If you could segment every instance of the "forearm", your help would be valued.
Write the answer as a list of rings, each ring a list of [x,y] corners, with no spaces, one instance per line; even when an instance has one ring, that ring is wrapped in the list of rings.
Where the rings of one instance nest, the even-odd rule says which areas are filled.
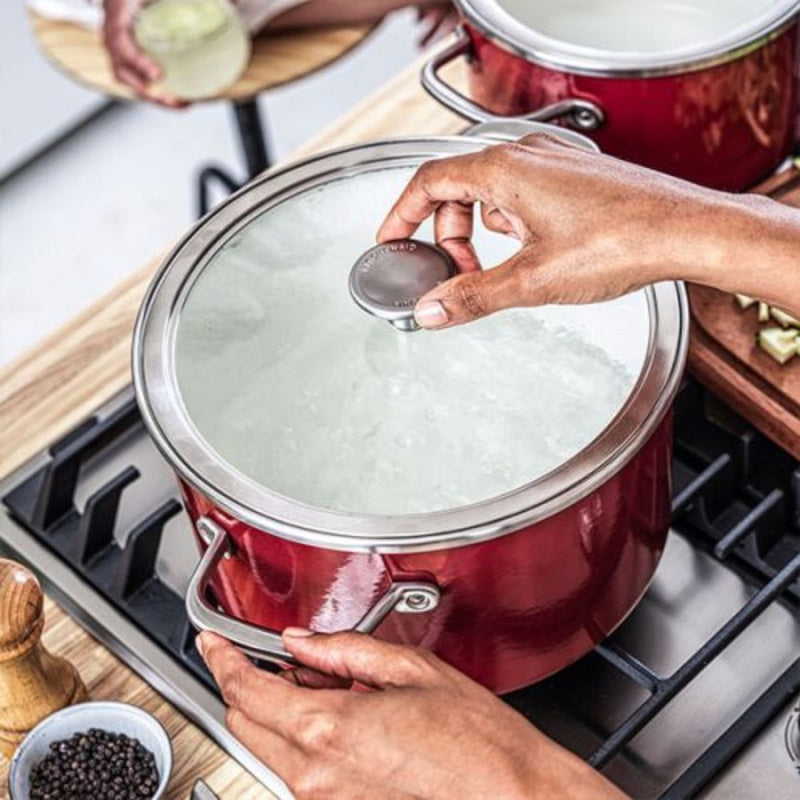
[[[703,227],[687,238],[688,252],[683,278],[726,291],[745,294],[779,307],[795,316],[800,316],[800,211],[760,196],[722,196],[719,203],[708,211],[707,219],[697,220],[695,224]]]
[[[591,768],[586,762],[554,743],[548,742],[548,751],[536,764],[534,772],[535,777],[527,780],[527,789],[518,796],[527,800],[547,800],[558,797],[567,797],[571,800],[626,800],[627,795],[600,773]]]
[[[390,12],[409,5],[408,0],[365,0],[361,2],[353,2],[353,0],[310,0],[276,17],[268,24],[271,29],[286,29],[304,27],[318,27],[334,25],[361,24],[377,21]],[[435,0],[423,0],[415,5],[435,4]]]

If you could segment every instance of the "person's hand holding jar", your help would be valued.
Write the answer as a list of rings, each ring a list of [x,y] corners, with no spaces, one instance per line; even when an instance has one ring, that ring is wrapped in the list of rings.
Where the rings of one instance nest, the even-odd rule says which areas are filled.
[[[110,58],[112,70],[116,79],[130,88],[138,97],[172,108],[180,107],[185,104],[177,98],[154,91],[153,85],[161,76],[161,69],[156,61],[141,49],[134,37],[133,24],[136,12],[143,4],[143,0],[104,0],[103,42]]]
[[[407,0],[367,0],[355,3],[350,0],[232,0],[239,14],[252,30],[266,28],[281,30],[367,23],[377,21],[390,12],[406,6],[417,6],[420,21],[424,28],[422,43],[426,43],[448,29],[453,20],[453,10],[449,3],[438,0],[418,0],[412,3]],[[103,39],[115,78],[128,87],[140,98],[171,108],[179,108],[186,105],[186,99],[156,87],[156,83],[163,77],[162,68],[156,59],[149,55],[137,40],[134,28],[137,13],[147,4],[148,0],[104,0],[104,12]]]

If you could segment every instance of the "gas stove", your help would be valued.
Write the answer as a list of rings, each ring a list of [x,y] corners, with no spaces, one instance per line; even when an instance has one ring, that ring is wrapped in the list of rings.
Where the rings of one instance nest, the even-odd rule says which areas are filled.
[[[675,420],[673,526],[661,564],[643,600],[618,631],[584,659],[549,679],[504,698],[546,733],[587,760],[635,798],[800,798],[800,464],[749,426],[696,383],[689,380],[677,399]],[[146,435],[130,389],[108,403],[90,419],[0,483],[0,549],[34,567],[51,595],[95,636],[133,668],[279,797],[292,796],[280,780],[225,731],[223,707],[213,682],[193,647],[194,635],[181,600],[198,557],[189,521],[183,514],[172,473]]]

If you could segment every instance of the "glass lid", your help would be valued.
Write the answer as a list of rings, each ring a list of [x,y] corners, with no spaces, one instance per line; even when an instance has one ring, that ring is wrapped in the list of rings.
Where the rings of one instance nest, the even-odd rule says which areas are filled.
[[[599,306],[516,310],[450,330],[406,333],[362,311],[347,290],[351,266],[372,243],[379,224],[413,172],[409,168],[367,173],[297,194],[249,222],[220,248],[196,279],[183,304],[175,342],[177,380],[184,406],[201,436],[229,465],[258,483],[301,503],[334,511],[386,515],[427,513],[479,503],[530,483],[577,454],[608,425],[630,393],[640,373],[649,342],[648,307],[643,293]],[[515,241],[480,231],[475,242],[484,264],[496,264],[515,251]],[[429,227],[418,236],[430,240]]]
[[[145,422],[159,447],[184,478],[234,515],[273,533],[317,545],[391,552],[501,535],[510,525],[552,512],[599,485],[635,453],[660,420],[673,396],[685,357],[685,301],[680,286],[664,283],[610,303],[509,310],[465,326],[439,331],[403,331],[364,310],[353,300],[348,283],[352,266],[373,243],[378,226],[419,163],[432,157],[472,150],[488,141],[452,137],[427,140],[400,140],[334,152],[269,175],[232,198],[197,227],[166,261],[145,299],[134,337],[134,381]],[[495,265],[516,250],[516,241],[483,230],[477,221],[475,243],[484,264]],[[431,242],[432,230],[426,225],[414,238]]]

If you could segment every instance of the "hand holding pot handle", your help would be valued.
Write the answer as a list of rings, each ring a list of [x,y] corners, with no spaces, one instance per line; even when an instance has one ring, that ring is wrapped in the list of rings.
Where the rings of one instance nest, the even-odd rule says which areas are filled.
[[[215,569],[219,562],[230,555],[231,545],[227,532],[208,517],[202,517],[196,521],[197,532],[207,545],[206,551],[191,578],[186,597],[187,613],[192,624],[201,631],[213,631],[235,644],[245,653],[259,659],[273,661],[283,664],[297,664],[296,659],[283,645],[280,632],[256,626],[229,616],[210,603],[207,597],[208,586]],[[391,612],[406,613],[425,613],[434,609],[438,604],[440,596],[438,588],[432,584],[420,581],[410,582],[397,581],[376,601],[354,628],[355,633],[372,633]]]
[[[327,635],[287,628],[283,643],[306,668],[276,675],[254,667],[229,642],[211,634],[203,634],[197,642],[229,708],[225,720],[234,735],[283,779],[297,799],[328,797],[346,800],[368,797],[407,800],[412,797],[434,800],[493,798],[528,800],[567,797],[577,800],[621,800],[624,794],[588,765],[547,738],[498,698],[430,653],[353,633]],[[366,691],[348,691],[354,681]],[[312,674],[318,677],[314,684],[306,683]]]
[[[596,302],[611,299],[659,280],[687,280],[758,297],[795,315],[800,312],[800,212],[756,195],[736,196],[705,188],[582,148],[548,134],[537,133],[514,142],[496,145],[477,152],[428,162],[418,170],[379,229],[378,242],[411,237],[423,221],[433,215],[436,243],[451,254],[461,274],[439,286],[420,299],[414,313],[420,327],[439,328],[460,324],[509,307]],[[476,205],[486,228],[519,239],[520,249],[505,262],[484,270],[471,243]],[[761,263],[771,265],[768,271],[753,268]]]

